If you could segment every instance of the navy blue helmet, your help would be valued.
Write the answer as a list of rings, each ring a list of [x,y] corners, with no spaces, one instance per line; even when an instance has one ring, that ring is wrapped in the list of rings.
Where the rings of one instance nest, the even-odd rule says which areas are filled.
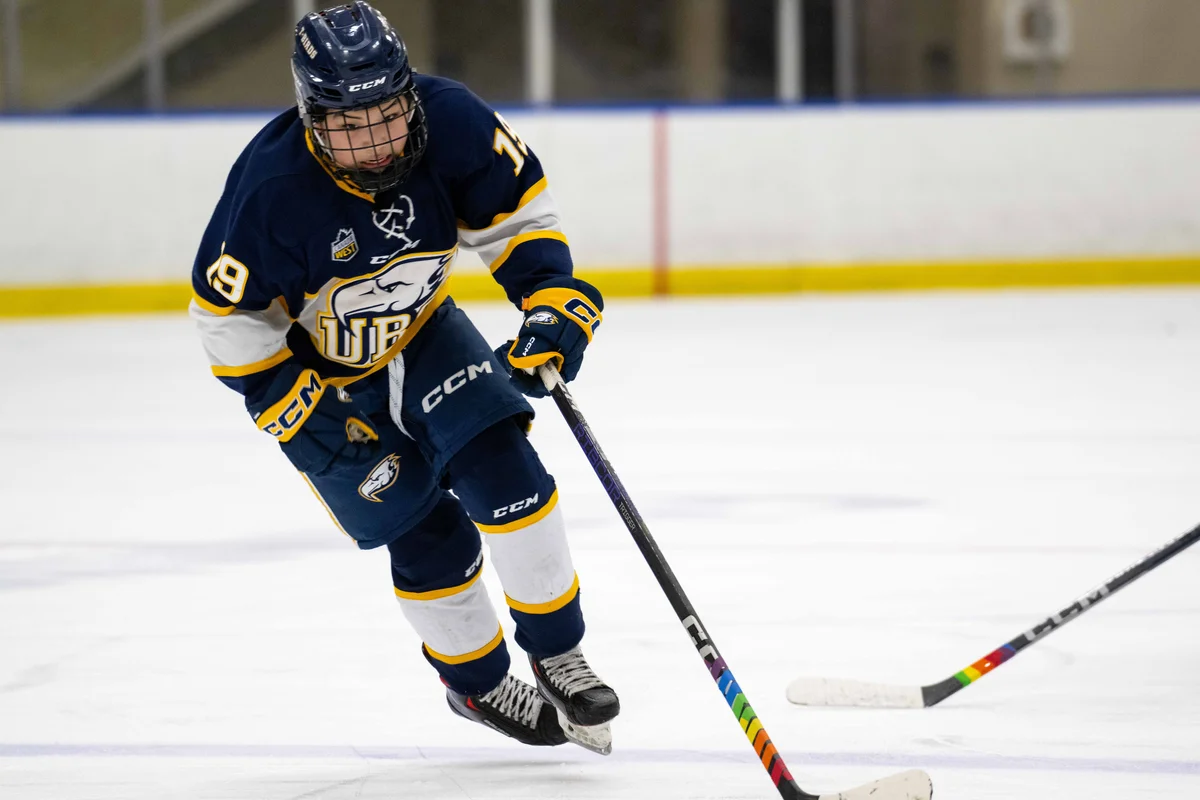
[[[299,111],[313,141],[313,152],[333,176],[364,192],[378,193],[399,185],[420,160],[427,142],[427,126],[403,41],[384,16],[363,0],[305,15],[296,28],[292,67]]]

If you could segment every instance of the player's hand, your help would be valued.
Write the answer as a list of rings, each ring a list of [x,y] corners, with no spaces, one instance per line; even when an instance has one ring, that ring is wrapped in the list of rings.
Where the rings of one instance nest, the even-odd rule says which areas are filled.
[[[259,428],[276,438],[285,454],[297,469],[309,475],[319,476],[344,469],[369,465],[379,458],[379,438],[368,417],[345,390],[328,385],[311,369],[289,366],[280,372],[269,387],[266,400],[250,410]]]
[[[521,392],[532,397],[546,396],[547,392],[540,378],[535,373],[538,366],[549,362],[554,364],[566,382],[571,381],[577,374],[582,362],[584,351],[602,320],[603,299],[598,289],[583,281],[570,276],[544,281],[523,299],[522,306],[525,314],[518,336],[496,350],[496,357],[510,372],[512,381]]]

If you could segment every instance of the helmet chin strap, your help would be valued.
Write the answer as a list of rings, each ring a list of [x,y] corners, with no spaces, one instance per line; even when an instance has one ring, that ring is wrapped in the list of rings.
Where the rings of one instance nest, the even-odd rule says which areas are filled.
[[[322,136],[318,127],[314,124],[310,128],[313,138],[325,154],[332,157],[332,149],[326,142]]]

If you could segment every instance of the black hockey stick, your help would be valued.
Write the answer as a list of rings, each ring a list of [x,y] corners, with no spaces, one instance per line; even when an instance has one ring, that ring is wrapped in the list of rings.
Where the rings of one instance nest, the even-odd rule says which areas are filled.
[[[903,686],[821,678],[798,678],[787,687],[788,701],[801,705],[876,707],[881,708],[916,708],[931,707],[959,691],[1010,659],[1022,650],[1083,613],[1120,589],[1151,571],[1200,540],[1200,525],[1189,532],[1175,539],[1055,614],[963,670],[941,682],[925,686]]]
[[[929,776],[920,770],[912,770],[887,777],[848,791],[824,795],[812,795],[798,786],[732,673],[707,634],[690,602],[603,452],[557,371],[549,364],[539,368],[541,379],[551,394],[670,603],[781,796],[787,800],[931,800],[932,786]]]

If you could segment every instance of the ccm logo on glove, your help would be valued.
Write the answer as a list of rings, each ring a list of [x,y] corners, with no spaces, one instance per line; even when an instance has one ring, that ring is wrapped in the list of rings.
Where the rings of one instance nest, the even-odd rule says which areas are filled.
[[[284,453],[299,471],[312,475],[322,475],[331,471],[374,464],[381,458],[379,437],[371,422],[368,409],[341,387],[331,387],[314,370],[292,363],[284,363],[268,387],[261,401],[247,405],[258,427],[276,439]]]
[[[265,410],[257,419],[258,427],[282,442],[289,442],[324,394],[325,386],[315,371],[307,369],[283,398]]]
[[[525,313],[518,335],[495,351],[498,360],[508,369],[511,381],[524,394],[535,397],[545,396],[547,392],[541,380],[532,372],[544,364],[552,364],[559,372],[564,381],[572,381],[579,370],[585,350],[602,320],[603,298],[598,290],[586,282],[571,276],[561,276],[544,282],[522,299],[521,308]]]

